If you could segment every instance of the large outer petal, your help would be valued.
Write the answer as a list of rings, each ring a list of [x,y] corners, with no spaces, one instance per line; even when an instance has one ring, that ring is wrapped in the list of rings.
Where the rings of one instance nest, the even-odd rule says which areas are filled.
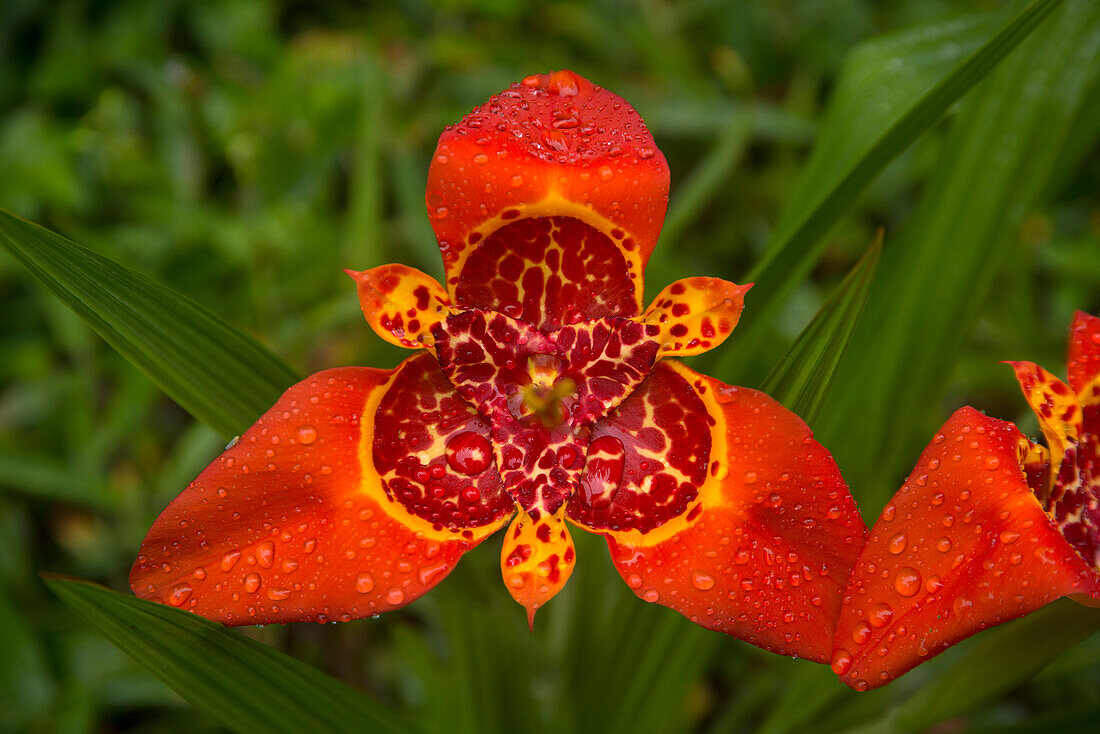
[[[640,598],[673,608],[702,626],[727,633],[774,652],[825,662],[832,652],[832,635],[849,571],[862,546],[866,528],[833,459],[802,420],[760,391],[729,386],[671,361],[671,365],[695,388],[713,420],[710,470],[696,500],[685,513],[648,532],[607,532],[612,558],[621,575]]]
[[[1067,362],[1068,382],[1074,391],[1080,394],[1089,383],[1100,374],[1100,318],[1081,311],[1076,311],[1071,327],[1068,348]]]
[[[612,238],[626,256],[640,295],[641,273],[660,232],[667,204],[669,170],[639,114],[622,98],[567,70],[529,77],[494,97],[441,135],[429,172],[426,203],[445,263],[448,288],[452,288],[468,256],[482,240],[508,222],[527,217],[563,216],[576,218]]]
[[[837,630],[833,669],[849,685],[859,690],[881,686],[933,655],[979,631],[1034,611],[1061,596],[1076,592],[1092,593],[1097,590],[1096,578],[1054,528],[1027,483],[1021,463],[1027,442],[1012,423],[991,418],[967,406],[954,414],[925,450],[905,484],[885,507],[852,573]]]
[[[200,474],[160,515],[145,539],[129,580],[137,595],[171,604],[227,624],[346,620],[398,608],[422,595],[449,574],[461,556],[502,524],[505,518],[476,529],[452,531],[435,527],[387,498],[372,464],[373,414],[394,372],[358,367],[319,372],[287,390],[277,403],[230,448]]]

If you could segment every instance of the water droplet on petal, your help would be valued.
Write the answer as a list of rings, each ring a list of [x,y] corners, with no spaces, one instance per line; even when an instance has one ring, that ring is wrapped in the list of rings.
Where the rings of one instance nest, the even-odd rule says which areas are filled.
[[[698,570],[692,571],[692,583],[695,588],[701,591],[706,591],[712,589],[715,584],[715,579],[707,573]]]
[[[891,538],[888,544],[888,549],[890,553],[897,555],[903,552],[907,545],[907,537],[904,532],[897,534]]]
[[[296,432],[299,443],[306,445],[312,444],[317,439],[317,431],[315,427],[311,425],[302,425],[298,427]]]
[[[405,599],[405,594],[400,588],[392,587],[387,592],[386,599],[388,603],[395,606],[403,603]]]
[[[455,435],[449,440],[446,447],[446,459],[449,466],[455,471],[465,475],[471,476],[479,474],[486,470],[492,462],[492,449],[488,440],[480,434],[470,431],[465,431]]]
[[[255,593],[260,587],[261,583],[261,579],[259,575],[255,573],[249,573],[244,579],[244,584],[245,590],[249,593]]]
[[[185,603],[192,593],[192,588],[189,584],[183,583],[173,587],[170,591],[167,598],[168,602],[173,606],[178,607]]]
[[[900,569],[895,576],[894,585],[897,592],[903,596],[909,597],[914,595],[920,590],[922,579],[920,573],[914,568],[907,566]]]
[[[850,669],[852,662],[852,658],[849,652],[844,649],[837,649],[833,656],[831,663],[831,668],[837,676],[842,676]]]
[[[366,573],[361,573],[356,578],[356,590],[360,593],[365,594],[371,592],[374,588],[374,581],[371,575]]]

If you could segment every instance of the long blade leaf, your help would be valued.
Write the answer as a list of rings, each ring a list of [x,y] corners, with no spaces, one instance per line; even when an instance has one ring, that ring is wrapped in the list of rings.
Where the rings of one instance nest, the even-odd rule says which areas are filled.
[[[735,379],[736,369],[744,354],[752,353],[765,334],[771,317],[780,306],[789,290],[809,273],[825,243],[825,237],[850,209],[860,194],[891,161],[940,119],[949,108],[982,79],[1059,5],[1062,0],[1035,0],[974,53],[963,61],[898,116],[865,153],[853,161],[851,165],[799,220],[798,224],[779,230],[764,256],[743,281],[753,281],[764,297],[741,323],[738,342],[723,355],[718,372],[724,378]]]
[[[797,338],[762,384],[763,389],[811,424],[823,405],[825,396],[857,325],[867,299],[882,249],[883,233],[881,229],[872,244]]]
[[[406,734],[415,730],[410,722],[317,670],[271,648],[197,616],[173,608],[117,593],[89,582],[46,576],[45,583],[67,606],[198,709],[210,715],[234,731],[250,734],[254,732],[372,732]]]
[[[256,340],[238,330],[208,310],[176,292],[48,230],[0,209],[0,245],[98,332],[110,344],[186,410],[228,437],[242,432],[298,378],[292,370]]]

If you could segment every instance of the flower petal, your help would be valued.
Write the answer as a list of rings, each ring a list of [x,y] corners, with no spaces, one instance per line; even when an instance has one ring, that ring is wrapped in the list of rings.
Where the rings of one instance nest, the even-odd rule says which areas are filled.
[[[605,437],[615,437],[626,448],[622,459],[607,451],[605,476],[623,475],[622,485],[602,513],[580,503],[588,496],[604,499],[606,491],[580,493],[570,503],[570,517],[596,530],[605,529],[615,567],[639,597],[673,608],[704,627],[725,632],[777,653],[795,655],[822,662],[829,659],[842,590],[867,531],[833,459],[799,418],[759,391],[728,386],[671,361],[663,361],[651,377],[613,414],[593,428],[592,447]],[[631,507],[641,508],[633,530],[623,527]],[[681,468],[665,483],[663,465]],[[704,435],[707,451],[699,455]]]
[[[323,371],[291,387],[265,415],[195,479],[158,518],[145,539],[129,580],[137,595],[177,606],[227,624],[346,620],[398,608],[425,593],[448,574],[460,557],[503,523],[511,506],[499,491],[496,508],[476,514],[477,525],[448,527],[425,519],[389,497],[375,466],[375,409],[394,394],[394,383],[423,360],[415,356],[396,371],[350,368]]]
[[[1061,596],[1075,592],[1094,593],[1098,588],[1096,578],[1054,528],[1030,488],[1022,464],[1029,454],[1016,427],[967,407],[956,412],[926,448],[903,487],[885,507],[851,575],[837,629],[833,669],[851,687],[862,690],[883,685],[933,655],[979,631],[1034,611]]]
[[[1024,396],[1038,418],[1050,451],[1052,467],[1059,467],[1069,444],[1077,441],[1081,430],[1081,410],[1075,394],[1066,384],[1045,369],[1033,362],[1007,362],[1014,370]]]
[[[640,318],[643,323],[658,326],[661,356],[686,356],[698,354],[719,346],[729,335],[738,322],[743,306],[745,294],[753,285],[740,286],[718,278],[692,277],[673,282],[658,295]]]
[[[639,115],[623,99],[567,70],[527,78],[494,97],[441,135],[429,172],[426,202],[445,263],[448,290],[460,306],[495,309],[543,327],[568,323],[574,311],[592,319],[605,316],[631,317],[640,311],[643,268],[659,235],[667,204],[669,176],[667,164]]]
[[[388,264],[360,272],[345,270],[356,282],[361,308],[368,323],[381,338],[398,346],[409,348],[434,347],[432,328],[448,315],[450,308],[450,298],[439,283],[423,272],[401,264]]]
[[[553,514],[543,514],[537,521],[522,511],[518,513],[506,532],[501,554],[501,567],[503,579],[513,599],[527,609],[528,623],[532,627],[536,611],[558,593],[571,576],[575,561],[575,547],[563,519],[564,508]]]
[[[1100,318],[1077,310],[1072,324],[1068,348],[1067,367],[1069,384],[1076,393],[1081,394],[1085,387],[1100,375]]]

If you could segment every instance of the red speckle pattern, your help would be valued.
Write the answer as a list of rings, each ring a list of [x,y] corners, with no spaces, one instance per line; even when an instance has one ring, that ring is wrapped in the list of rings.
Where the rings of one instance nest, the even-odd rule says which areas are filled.
[[[1065,539],[1091,568],[1100,572],[1100,382],[1088,388],[1092,402],[1084,407],[1079,438],[1067,447],[1062,462],[1054,479],[1050,497],[1049,513]]]
[[[490,426],[471,406],[459,397],[431,355],[421,354],[405,360],[380,403],[374,419],[373,459],[388,496],[399,502],[412,513],[440,528],[457,529],[478,527],[498,520],[513,508],[493,463],[488,439]],[[465,447],[461,460],[455,453],[463,446],[450,446],[452,439],[459,439]],[[480,443],[487,450],[475,457],[468,454]]]
[[[448,285],[457,282],[456,265],[465,251],[480,241],[470,234],[489,219],[519,215],[519,206],[545,200],[551,193],[589,209],[628,235],[620,246],[640,254],[643,266],[658,238],[667,205],[669,178],[668,165],[638,113],[624,99],[566,70],[527,78],[532,84],[518,83],[494,96],[441,135],[429,171],[425,203],[447,270]]]
[[[962,408],[951,417],[923,453],[905,484],[886,506],[852,572],[837,629],[833,668],[849,686],[861,691],[883,685],[933,655],[980,630],[1026,614],[1067,593],[1096,591],[1095,577],[1054,528],[1028,486],[1020,464],[1021,435],[1011,423],[990,418],[971,408]],[[884,610],[891,611],[883,624]]]
[[[496,312],[468,310],[450,316],[433,331],[439,362],[458,393],[475,406],[489,420],[497,464],[507,492],[533,518],[554,513],[575,493],[584,465],[590,426],[619,405],[652,370],[659,346],[643,324],[620,318],[604,318],[581,322],[544,333],[532,325]],[[532,397],[547,404],[541,413],[531,408]],[[670,490],[662,480],[655,497]],[[661,459],[651,461],[656,467]]]
[[[709,417],[701,401],[687,381],[665,365],[659,365],[642,385],[611,415],[593,426],[586,467],[586,476],[581,481],[582,489],[568,505],[568,516],[575,522],[596,530],[638,530],[646,532],[685,512],[689,503],[695,499],[706,475],[711,449]]]
[[[1078,310],[1075,314],[1070,333],[1067,360],[1068,382],[1075,392],[1079,393],[1100,374],[1100,318]]]
[[[461,307],[495,310],[528,322],[544,331],[581,320],[609,316],[630,317],[636,315],[635,287],[620,249],[609,237],[579,220],[567,217],[526,218],[506,225],[486,238],[469,257],[455,285],[456,301]]]
[[[427,539],[394,518],[390,501],[374,498],[362,489],[366,468],[360,463],[361,411],[370,394],[383,388],[391,372],[366,368],[344,368],[319,373],[290,388],[264,416],[203,472],[162,513],[147,534],[130,575],[131,587],[138,596],[172,605],[230,625],[299,621],[327,622],[353,619],[398,608],[420,596],[444,578],[472,544],[457,534],[445,541]]]

